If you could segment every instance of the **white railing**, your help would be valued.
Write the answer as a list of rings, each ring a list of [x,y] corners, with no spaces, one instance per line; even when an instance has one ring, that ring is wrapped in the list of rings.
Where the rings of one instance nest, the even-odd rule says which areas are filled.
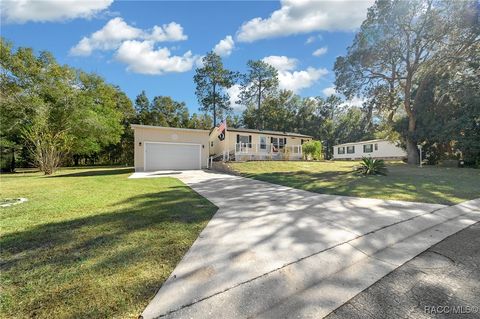
[[[301,145],[282,145],[267,143],[263,144],[247,143],[235,143],[235,155],[281,155],[285,156],[286,155],[290,155],[301,156],[302,152],[302,148]]]

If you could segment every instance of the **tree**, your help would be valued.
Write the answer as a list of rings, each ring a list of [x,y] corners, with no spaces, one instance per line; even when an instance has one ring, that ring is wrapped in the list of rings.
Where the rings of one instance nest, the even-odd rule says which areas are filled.
[[[14,52],[12,43],[0,37],[0,63],[1,67],[0,80],[0,160],[2,165],[1,171],[14,171],[19,154],[24,153],[25,146],[22,136],[22,131],[27,125],[31,125],[31,120],[36,113],[36,107],[42,103],[38,96],[39,92],[39,86],[33,84],[40,81],[41,70],[45,68],[47,64],[47,59],[38,57],[33,54],[33,50],[29,48],[19,48]]]
[[[305,143],[302,146],[302,151],[304,158],[308,160],[309,159],[318,160],[322,159],[322,142],[313,140]]]
[[[8,119],[1,128],[2,144],[26,145],[36,164],[47,174],[53,173],[58,165],[65,160],[68,154],[89,155],[96,153],[108,145],[117,143],[123,131],[121,123],[122,113],[117,110],[116,98],[118,94],[118,89],[106,83],[97,75],[85,73],[63,65],[59,65],[49,52],[41,52],[37,57],[30,48],[18,48],[14,53],[13,46],[2,39],[1,60],[2,71],[1,75],[2,99],[0,106],[2,120]]]
[[[243,75],[239,97],[239,103],[248,106],[256,104],[259,111],[264,98],[277,91],[278,86],[278,71],[272,66],[261,60],[254,61],[250,59],[247,63],[248,69],[249,67],[247,74]],[[256,123],[256,128],[262,128],[263,124],[263,118],[261,118]]]
[[[79,72],[76,87],[79,87],[72,94],[72,100],[71,111],[69,106],[60,99],[59,109],[63,112],[69,111],[69,114],[62,114],[62,127],[67,130],[72,139],[71,153],[75,155],[88,156],[101,152],[101,150],[110,145],[114,145],[120,141],[124,128],[122,124],[123,116],[122,112],[118,108],[118,89],[112,85],[108,84],[98,75]]]
[[[195,113],[193,113],[189,121],[189,123],[188,127],[194,129],[203,129],[208,130],[212,128],[213,119],[207,114],[206,113],[201,115],[200,116]]]
[[[150,120],[149,125],[153,125],[171,127],[187,127],[189,123],[189,113],[187,108],[184,102],[178,102],[174,100],[168,96],[156,96],[153,100],[150,107],[150,112],[149,116]]]
[[[137,121],[138,119],[139,124],[146,125],[151,125],[150,120],[151,122],[150,115],[150,102],[147,96],[145,91],[143,91],[136,97],[135,101],[135,105],[134,105],[137,116]]]
[[[337,58],[334,69],[336,76],[335,87],[348,98],[362,94],[368,96],[379,92],[388,97],[383,104],[392,112],[396,112],[396,103],[400,100],[408,119],[408,129],[405,137],[409,164],[419,163],[415,135],[417,124],[418,93],[423,91],[430,77],[444,72],[470,54],[471,49],[478,44],[478,7],[475,1],[454,2],[445,0],[437,1],[432,0],[424,1],[416,0],[404,1],[378,0],[369,10],[367,17],[356,36],[352,45],[348,48],[346,56]]]
[[[216,126],[217,122],[217,115],[223,115],[223,113],[231,109],[230,105],[229,96],[225,89],[232,87],[237,76],[235,73],[224,68],[221,57],[213,52],[209,52],[202,60],[203,66],[196,69],[196,73],[194,76],[194,81],[196,84],[196,95],[202,111],[208,112],[212,112],[213,116],[213,125]]]
[[[456,67],[441,75],[432,76],[426,85],[424,91],[418,93],[417,122],[418,126],[416,137],[426,153],[426,158],[430,164],[436,164],[438,160],[450,158],[463,158],[467,164],[474,165],[480,163],[480,83],[476,75],[480,69],[480,63],[477,57],[480,55],[480,47],[475,56],[465,60]]]

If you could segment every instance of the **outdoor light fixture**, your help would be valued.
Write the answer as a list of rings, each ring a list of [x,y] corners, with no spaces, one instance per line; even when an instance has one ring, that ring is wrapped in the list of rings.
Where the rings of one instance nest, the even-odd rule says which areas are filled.
[[[142,142],[139,142],[139,146],[142,146]]]

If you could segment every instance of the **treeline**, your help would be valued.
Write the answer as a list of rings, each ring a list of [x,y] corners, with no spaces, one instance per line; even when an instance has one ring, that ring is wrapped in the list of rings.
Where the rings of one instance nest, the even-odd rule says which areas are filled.
[[[1,39],[0,161],[1,169],[11,171],[17,166],[35,165],[49,174],[59,165],[100,164],[133,164],[133,134],[130,123],[203,129],[210,129],[222,119],[227,119],[227,126],[294,132],[310,135],[322,142],[324,158],[331,159],[332,145],[374,138],[386,138],[401,142],[407,151],[410,164],[418,164],[417,145],[422,145],[428,162],[434,164],[443,159],[464,159],[468,164],[480,166],[480,43],[479,8],[474,1],[411,1],[377,1],[371,8],[346,55],[337,58],[334,68],[336,92],[351,100],[363,101],[354,105],[348,103],[337,95],[302,98],[290,91],[280,89],[277,69],[262,60],[247,62],[247,71],[243,74],[225,68],[221,57],[212,52],[205,55],[193,78],[201,113],[190,114],[186,105],[167,96],[156,96],[150,101],[144,91],[133,102],[117,87],[107,83],[101,77],[57,63],[51,53],[45,52],[35,55],[31,48],[13,48],[11,43]],[[232,100],[228,93],[235,84],[239,90],[238,100],[233,103],[243,105],[242,115],[234,114]]]

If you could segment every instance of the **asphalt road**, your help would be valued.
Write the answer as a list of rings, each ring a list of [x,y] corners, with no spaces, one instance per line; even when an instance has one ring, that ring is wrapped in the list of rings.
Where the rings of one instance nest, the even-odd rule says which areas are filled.
[[[328,319],[363,318],[381,319],[388,318],[463,318],[480,318],[480,222],[450,236],[409,261],[378,281],[327,316]]]

